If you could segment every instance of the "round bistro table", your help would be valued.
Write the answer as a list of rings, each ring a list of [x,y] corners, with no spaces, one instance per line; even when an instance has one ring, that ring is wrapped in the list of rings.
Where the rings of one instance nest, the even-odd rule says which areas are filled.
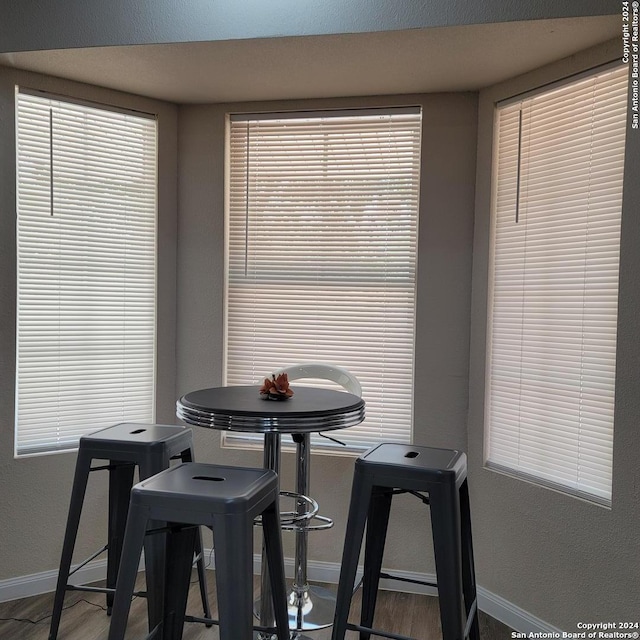
[[[187,393],[177,403],[177,416],[189,425],[228,431],[264,434],[264,467],[280,472],[280,434],[291,434],[305,444],[297,462],[299,483],[294,494],[283,492],[297,497],[299,519],[294,516],[290,528],[295,531],[296,540],[295,559],[295,576],[292,589],[288,596],[290,629],[297,640],[306,640],[298,632],[318,629],[332,625],[336,596],[328,590],[308,584],[307,575],[307,539],[309,530],[327,528],[333,524],[330,520],[317,515],[317,503],[307,497],[309,474],[309,434],[348,428],[364,421],[365,404],[361,397],[345,392],[305,386],[295,387],[293,397],[287,400],[264,400],[256,385],[208,388]],[[262,593],[259,608],[260,627],[272,627],[274,623],[266,562],[263,552],[261,583]],[[307,520],[317,518],[326,523],[315,527],[308,524]],[[269,638],[268,634],[258,634],[259,638]],[[316,508],[309,510],[309,503]]]

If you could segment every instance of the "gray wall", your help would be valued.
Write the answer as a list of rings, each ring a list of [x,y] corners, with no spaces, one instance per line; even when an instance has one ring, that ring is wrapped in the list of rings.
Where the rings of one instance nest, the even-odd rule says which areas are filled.
[[[469,435],[470,471],[477,569],[483,587],[564,630],[575,632],[577,622],[636,620],[640,617],[640,466],[637,460],[640,445],[638,380],[640,312],[640,225],[637,220],[640,204],[640,134],[628,128],[627,138],[621,251],[612,509],[608,509],[482,468],[487,277],[489,248],[491,153],[494,102],[619,57],[620,41],[608,44],[480,92],[471,339]]]
[[[15,84],[79,98],[157,114],[159,123],[158,216],[158,271],[157,420],[174,423],[175,362],[177,178],[177,110],[175,106],[137,97],[0,67],[0,407],[0,514],[2,518],[0,553],[0,580],[55,569],[58,563],[76,455],[71,453],[14,459],[15,331],[16,276],[15,141]],[[76,558],[81,559],[105,541],[105,479],[94,473],[89,490],[88,507],[83,517],[81,540]]]
[[[177,394],[222,382],[224,267],[224,167],[225,113],[233,112],[407,104],[423,106],[422,179],[420,199],[414,439],[416,443],[466,448],[468,345],[476,136],[476,94],[431,95],[322,101],[179,107],[179,194]],[[311,536],[310,558],[318,561],[339,562],[353,469],[353,457],[313,455],[310,492],[321,503],[322,511],[336,520],[336,528]],[[424,531],[415,536],[415,499],[398,499],[397,514],[392,526],[385,564],[400,570],[429,571],[427,511],[423,510]],[[261,465],[261,453],[219,448],[219,433],[202,430],[195,435],[200,459],[226,463]],[[283,487],[292,488],[293,455],[283,454]],[[293,555],[290,540],[286,540],[288,557]]]

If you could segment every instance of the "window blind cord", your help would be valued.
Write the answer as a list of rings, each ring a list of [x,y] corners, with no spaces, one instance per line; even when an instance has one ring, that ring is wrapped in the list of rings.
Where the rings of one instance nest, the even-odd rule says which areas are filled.
[[[244,263],[244,274],[246,278],[248,274],[249,246],[249,214],[250,172],[250,122],[247,120],[246,127],[246,144],[245,148],[246,160],[246,174],[245,197],[245,240]]]
[[[588,197],[586,205],[586,224],[583,257],[582,315],[581,350],[580,373],[580,397],[578,409],[578,450],[576,464],[577,465],[576,474],[579,482],[581,478],[582,462],[582,445],[584,437],[584,430],[583,426],[584,416],[584,397],[583,384],[585,373],[585,363],[586,353],[585,336],[586,300],[587,273],[589,238],[589,227],[591,208],[591,197]],[[590,137],[589,154],[588,194],[592,193],[594,133],[592,129]],[[594,81],[592,89],[592,105],[591,114],[592,120],[595,116],[596,104],[596,93],[597,83]]]
[[[49,149],[50,171],[49,181],[50,183],[50,216],[53,217],[54,213],[54,171],[53,148],[53,110],[51,107],[49,110]]]
[[[520,187],[521,165],[522,136],[522,108],[520,108],[518,116],[518,137],[517,160],[516,190],[515,215],[515,223],[519,224],[520,198]]]
[[[519,356],[518,391],[518,425],[520,425],[522,418],[521,407],[523,391],[523,375],[524,367],[523,363],[524,351],[524,342],[522,338],[524,330],[525,318],[525,297],[524,293],[526,285],[527,239],[527,220],[525,217],[523,230],[524,236],[524,247],[525,247],[523,259],[522,282],[521,288],[522,292],[522,299],[520,323],[520,352]],[[522,131],[523,111],[521,106],[519,110],[518,133],[517,187],[516,204],[516,215],[515,222],[518,224],[520,220],[520,207],[521,189],[522,169],[521,165],[522,145]],[[521,451],[522,446],[521,437],[521,431],[518,429],[517,440],[517,457],[519,462],[522,456]],[[529,146],[526,151],[529,152]]]

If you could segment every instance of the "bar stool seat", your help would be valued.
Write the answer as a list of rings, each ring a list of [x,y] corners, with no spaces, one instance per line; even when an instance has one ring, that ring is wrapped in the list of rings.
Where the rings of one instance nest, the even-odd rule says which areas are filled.
[[[410,640],[404,636],[372,628],[380,577],[394,579],[393,575],[381,573],[382,561],[392,498],[399,493],[410,493],[430,506],[437,583],[423,583],[438,589],[443,640],[479,640],[479,632],[467,478],[466,455],[461,451],[391,443],[384,443],[368,451],[356,461],[337,598],[332,640],[343,640],[347,629],[360,632],[360,640],[367,640],[371,634],[403,640]],[[366,534],[361,618],[359,626],[347,622],[365,526]]]
[[[270,577],[278,640],[289,640],[286,592],[279,514],[277,473],[267,469],[254,469],[206,464],[186,463],[174,467],[138,484],[132,488],[130,506],[108,640],[124,640],[140,553],[144,540],[154,534],[148,528],[148,521],[161,522],[169,533],[166,549],[166,571],[160,636],[165,640],[181,640],[194,547],[196,527],[203,524],[212,528],[215,542],[216,579],[219,611],[220,640],[250,640],[253,628],[253,518],[261,516]]]
[[[80,438],[74,478],[50,627],[49,640],[57,639],[66,590],[100,591],[106,593],[107,613],[111,613],[129,505],[129,500],[136,466],[141,481],[169,468],[171,459],[178,458],[184,462],[193,461],[192,431],[181,426],[131,423],[121,423],[84,436]],[[109,471],[109,515],[107,544],[71,572],[71,565],[88,479],[91,472],[103,470]],[[157,591],[147,588],[149,627],[153,628],[157,623],[160,613],[159,595],[162,591],[159,577],[163,572],[163,538],[157,537],[145,543],[145,567],[147,583],[157,585]],[[69,578],[78,568],[107,551],[107,576],[105,588],[68,585]],[[206,617],[210,617],[210,609],[207,595],[206,578],[201,538],[197,535],[197,565],[203,609]],[[92,466],[94,459],[109,461],[106,465]]]

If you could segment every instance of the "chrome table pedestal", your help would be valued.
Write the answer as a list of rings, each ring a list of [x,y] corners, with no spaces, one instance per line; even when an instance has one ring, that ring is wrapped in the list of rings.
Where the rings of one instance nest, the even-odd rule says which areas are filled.
[[[293,640],[313,640],[299,633],[329,627],[333,621],[335,605],[334,592],[308,584],[307,573],[308,531],[329,528],[333,525],[330,519],[318,515],[318,504],[308,497],[310,458],[309,439],[311,433],[352,427],[363,421],[365,403],[360,397],[346,392],[310,387],[296,387],[294,396],[290,400],[274,401],[261,399],[258,386],[233,386],[198,390],[187,394],[177,402],[177,414],[186,424],[221,430],[264,434],[264,467],[280,472],[280,434],[293,434],[297,444],[297,484],[295,493],[280,492],[296,500],[295,511],[282,514],[283,529],[295,531],[295,574],[292,587],[288,594],[289,608],[289,623]],[[260,602],[256,603],[260,627],[272,627],[274,623],[266,560],[263,549]],[[262,640],[270,640],[271,633],[258,632],[256,637]]]

